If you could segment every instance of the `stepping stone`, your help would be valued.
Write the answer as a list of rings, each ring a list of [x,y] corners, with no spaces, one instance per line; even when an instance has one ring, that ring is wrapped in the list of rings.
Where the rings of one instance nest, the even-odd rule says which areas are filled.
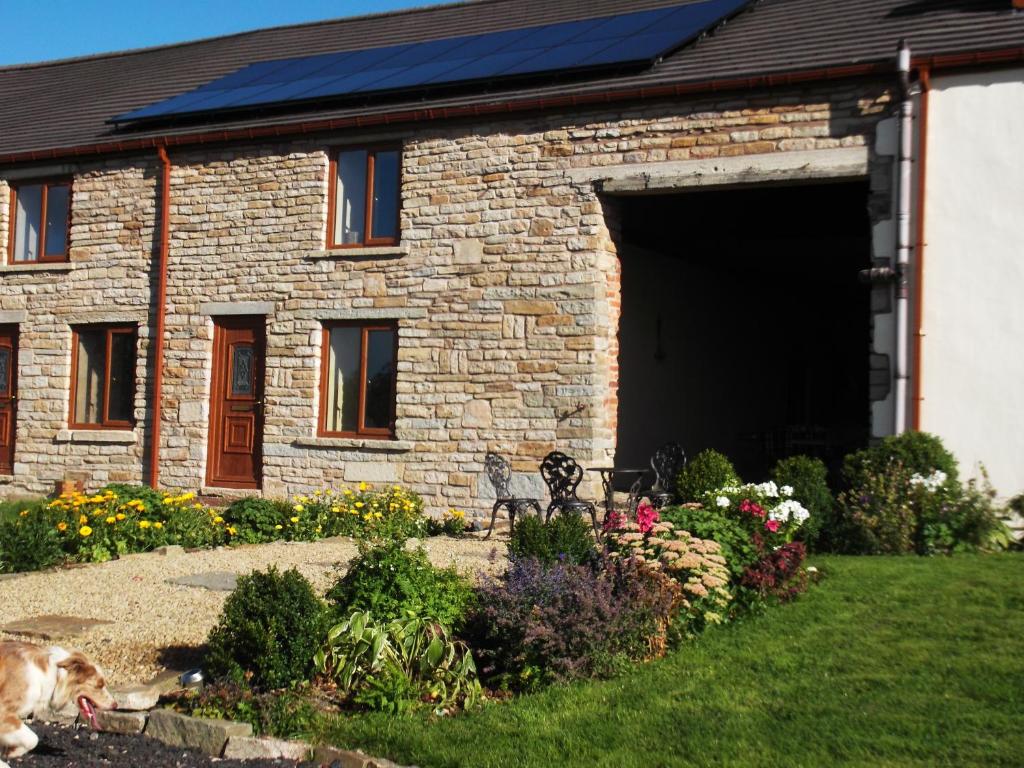
[[[230,572],[209,572],[173,578],[168,580],[170,584],[207,589],[213,591],[222,591],[229,592],[234,590],[237,584],[238,575]]]
[[[52,640],[56,638],[79,635],[96,626],[111,624],[112,621],[71,616],[51,615],[43,615],[8,623],[0,628],[4,632],[38,638],[44,640]]]

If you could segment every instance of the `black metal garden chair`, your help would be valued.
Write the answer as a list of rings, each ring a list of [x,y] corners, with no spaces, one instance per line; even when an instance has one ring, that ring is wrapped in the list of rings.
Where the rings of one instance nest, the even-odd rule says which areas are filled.
[[[545,521],[549,521],[554,512],[564,513],[568,512],[582,515],[585,511],[590,516],[595,532],[598,530],[596,507],[594,503],[577,497],[577,489],[583,477],[584,470],[573,458],[559,451],[553,451],[546,456],[541,464],[540,470],[544,481],[548,488],[551,499],[546,511]]]
[[[517,497],[512,493],[511,486],[512,469],[508,461],[503,457],[497,454],[488,452],[485,457],[485,467],[489,480],[494,488],[496,496],[496,500],[492,508],[492,515],[489,529],[485,539],[490,537],[493,530],[497,514],[502,508],[506,509],[509,519],[509,533],[513,530],[517,514],[521,511],[533,509],[540,518],[541,508],[538,500],[533,498]]]
[[[680,445],[675,442],[669,442],[660,447],[651,458],[651,466],[655,474],[655,478],[651,487],[645,494],[655,509],[660,509],[671,504],[675,501],[678,475],[686,463],[685,453]]]

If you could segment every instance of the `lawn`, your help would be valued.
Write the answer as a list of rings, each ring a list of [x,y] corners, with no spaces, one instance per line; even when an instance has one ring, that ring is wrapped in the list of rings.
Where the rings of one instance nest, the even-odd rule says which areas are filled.
[[[796,602],[708,634],[661,661],[641,667],[614,681],[568,685],[450,719],[355,717],[336,720],[325,740],[419,766],[644,766],[967,766],[1020,766],[1024,760],[1024,555],[940,558],[811,558],[825,573],[825,580]]]

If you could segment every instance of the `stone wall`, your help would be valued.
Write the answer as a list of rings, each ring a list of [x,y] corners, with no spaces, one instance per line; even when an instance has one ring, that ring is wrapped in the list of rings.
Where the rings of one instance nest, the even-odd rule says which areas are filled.
[[[492,449],[512,456],[522,484],[538,492],[536,468],[542,456],[556,446],[587,462],[611,462],[615,448],[619,269],[613,238],[615,203],[573,173],[580,169],[743,155],[872,145],[875,126],[890,110],[883,88],[861,84],[817,92],[781,91],[752,98],[648,103],[634,108],[522,117],[501,122],[424,123],[396,136],[336,136],[275,144],[172,151],[169,274],[161,483],[173,487],[201,487],[205,480],[213,324],[209,303],[268,302],[264,492],[272,496],[352,481],[401,482],[424,494],[432,510],[489,508],[489,488],[480,476],[483,453]],[[8,493],[48,491],[65,475],[83,472],[90,484],[142,478],[149,384],[137,387],[137,439],[131,444],[67,442],[70,322],[86,313],[136,315],[140,323],[139,382],[145,381],[152,277],[149,273],[159,181],[155,157],[127,158],[75,169],[71,272],[6,272],[0,275],[0,310],[28,309],[22,332],[17,466]],[[396,441],[316,439],[322,321],[358,317],[393,318],[399,327]],[[403,141],[402,253],[325,252],[329,148],[340,143],[385,138]],[[8,193],[0,179],[0,242],[7,242]]]

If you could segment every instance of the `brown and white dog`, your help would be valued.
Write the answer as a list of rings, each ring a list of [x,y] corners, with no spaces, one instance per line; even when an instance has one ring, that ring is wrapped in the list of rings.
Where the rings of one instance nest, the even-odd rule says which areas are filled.
[[[97,729],[96,710],[116,709],[116,701],[107,688],[102,670],[79,651],[70,652],[59,647],[43,647],[21,642],[0,642],[0,768],[10,768],[2,759],[18,757],[34,749],[38,743],[38,737],[22,722],[24,718],[47,707],[55,711],[62,710],[70,701],[75,701],[84,719]]]

